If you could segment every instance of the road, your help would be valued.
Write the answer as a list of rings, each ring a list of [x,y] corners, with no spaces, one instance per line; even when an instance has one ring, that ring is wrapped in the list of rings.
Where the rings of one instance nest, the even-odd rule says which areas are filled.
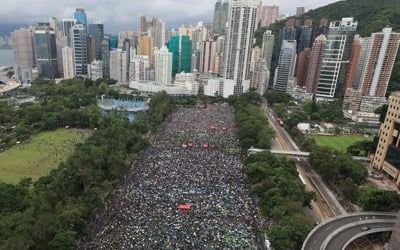
[[[388,231],[392,230],[396,219],[397,213],[362,212],[364,213],[360,213],[348,214],[336,217],[323,222],[312,230],[303,244],[302,250],[334,250],[343,249],[355,239],[364,235],[379,232]]]
[[[328,218],[346,213],[345,209],[341,205],[337,200],[335,196],[329,189],[321,178],[309,165],[307,161],[299,159],[296,165],[300,176],[306,187],[308,191],[314,191],[316,194],[316,201],[312,204],[318,211],[318,213],[323,220],[328,219]],[[280,126],[275,123],[277,117],[274,113],[273,110],[266,105],[264,105],[265,113],[266,113],[271,125],[275,129],[276,133],[277,144],[280,146],[281,150],[296,151],[301,151],[283,127]]]

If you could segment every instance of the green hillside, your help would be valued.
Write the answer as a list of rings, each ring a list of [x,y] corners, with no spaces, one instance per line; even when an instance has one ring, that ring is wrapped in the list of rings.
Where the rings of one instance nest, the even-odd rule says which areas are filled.
[[[400,0],[349,0],[345,1],[341,1],[309,11],[300,18],[301,20],[308,19],[312,19],[316,25],[324,17],[330,21],[341,20],[342,17],[353,17],[359,22],[357,32],[362,36],[369,36],[371,33],[381,31],[384,27],[388,26],[392,27],[395,32],[400,32]],[[400,90],[400,56],[398,56],[393,70],[391,82],[389,86],[389,91]],[[272,30],[276,37],[275,40],[274,56],[273,60],[272,69],[276,67],[278,51],[279,31],[284,25],[285,21],[281,21],[272,25],[268,29]],[[255,34],[257,42],[257,45],[260,45],[262,40],[262,34],[268,28],[261,28]]]

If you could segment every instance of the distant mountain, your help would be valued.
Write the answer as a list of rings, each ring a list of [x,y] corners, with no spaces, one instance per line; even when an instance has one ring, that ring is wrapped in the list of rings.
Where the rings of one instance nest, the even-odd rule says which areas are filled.
[[[340,21],[342,17],[354,17],[354,19],[358,21],[357,33],[363,36],[369,36],[371,33],[381,31],[384,27],[388,26],[392,27],[395,32],[400,32],[400,0],[348,0],[334,3],[309,11],[297,19],[303,20],[308,19],[312,19],[314,24],[318,24],[321,19],[325,17],[329,21]],[[389,86],[389,91],[400,90],[400,53],[399,53],[396,60],[392,75],[391,82]],[[279,37],[279,31],[283,26],[284,28],[285,20],[271,25],[268,29],[272,30],[275,35],[274,62],[272,68],[276,64],[279,47],[278,45]],[[262,34],[268,28],[261,28],[255,33],[257,45],[260,45],[262,40]]]
[[[10,36],[10,33],[13,31],[22,27],[26,27],[30,25],[24,24],[0,24],[0,37]]]

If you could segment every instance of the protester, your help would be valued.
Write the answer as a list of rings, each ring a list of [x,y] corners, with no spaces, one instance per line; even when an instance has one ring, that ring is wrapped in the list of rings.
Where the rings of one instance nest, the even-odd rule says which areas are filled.
[[[204,109],[178,108],[165,123],[160,126],[159,131],[151,140],[151,145],[140,156],[130,176],[126,177],[124,183],[119,186],[104,213],[96,222],[88,238],[80,246],[85,249],[225,249],[258,249],[261,240],[256,207],[251,197],[247,180],[244,173],[240,155],[228,153],[238,146],[232,107],[222,104],[213,104]]]

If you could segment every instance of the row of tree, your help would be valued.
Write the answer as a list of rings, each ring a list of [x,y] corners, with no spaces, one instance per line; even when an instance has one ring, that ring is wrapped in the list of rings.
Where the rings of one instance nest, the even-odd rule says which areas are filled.
[[[303,242],[307,235],[313,227],[313,223],[303,215],[303,208],[309,205],[315,194],[306,191],[304,186],[299,179],[297,170],[294,162],[285,158],[278,158],[267,152],[250,155],[245,161],[245,170],[250,181],[252,191],[259,199],[259,205],[261,214],[268,219],[270,225],[266,230],[269,239],[273,247],[277,250],[300,249]]]
[[[245,171],[250,181],[252,193],[257,197],[259,210],[262,216],[268,221],[268,225],[264,228],[270,241],[275,249],[279,250],[296,249],[300,249],[303,241],[313,226],[311,221],[304,217],[303,211],[303,207],[308,206],[314,197],[314,193],[307,192],[304,186],[299,180],[297,171],[294,162],[285,158],[278,158],[269,153],[257,153],[246,158],[245,163]],[[267,149],[271,147],[271,142],[275,134],[268,122],[265,112],[262,108],[262,98],[253,89],[240,96],[232,96],[227,101],[235,106],[235,118],[238,130],[238,136],[242,148],[247,149],[252,146]],[[283,95],[273,97],[280,101],[287,98]]]
[[[262,101],[260,95],[256,93],[254,89],[249,90],[251,91],[239,96],[232,96],[228,101],[234,105],[235,109],[235,119],[238,129],[237,135],[240,142],[241,147],[245,149],[252,147],[268,149],[271,147],[271,143],[274,136],[274,132],[271,126],[268,125],[268,120],[263,110],[260,106]]]
[[[173,108],[174,102],[166,93],[158,93],[150,103],[151,111],[140,119],[131,122],[116,115],[105,117],[98,111],[91,113],[92,119],[88,126],[94,126],[99,127],[86,142],[77,146],[72,156],[47,175],[40,178],[34,183],[28,178],[23,179],[16,185],[0,183],[0,249],[76,249],[78,239],[88,231],[90,222],[102,211],[105,202],[114,188],[128,171],[133,168],[132,163],[138,153],[146,147],[148,143],[144,136],[152,126],[163,120]],[[38,91],[40,86],[42,94],[42,103],[18,107],[18,112],[22,114],[19,118],[29,120],[24,122],[27,126],[34,126],[30,123],[42,122],[51,114],[60,117],[65,110],[83,110],[92,107],[100,91],[94,89],[100,87],[93,82],[84,82],[76,80],[70,80],[57,85],[39,84],[38,88],[30,91]],[[37,107],[41,114],[35,119],[28,116],[32,106]],[[86,127],[86,123],[80,122],[78,127]]]

